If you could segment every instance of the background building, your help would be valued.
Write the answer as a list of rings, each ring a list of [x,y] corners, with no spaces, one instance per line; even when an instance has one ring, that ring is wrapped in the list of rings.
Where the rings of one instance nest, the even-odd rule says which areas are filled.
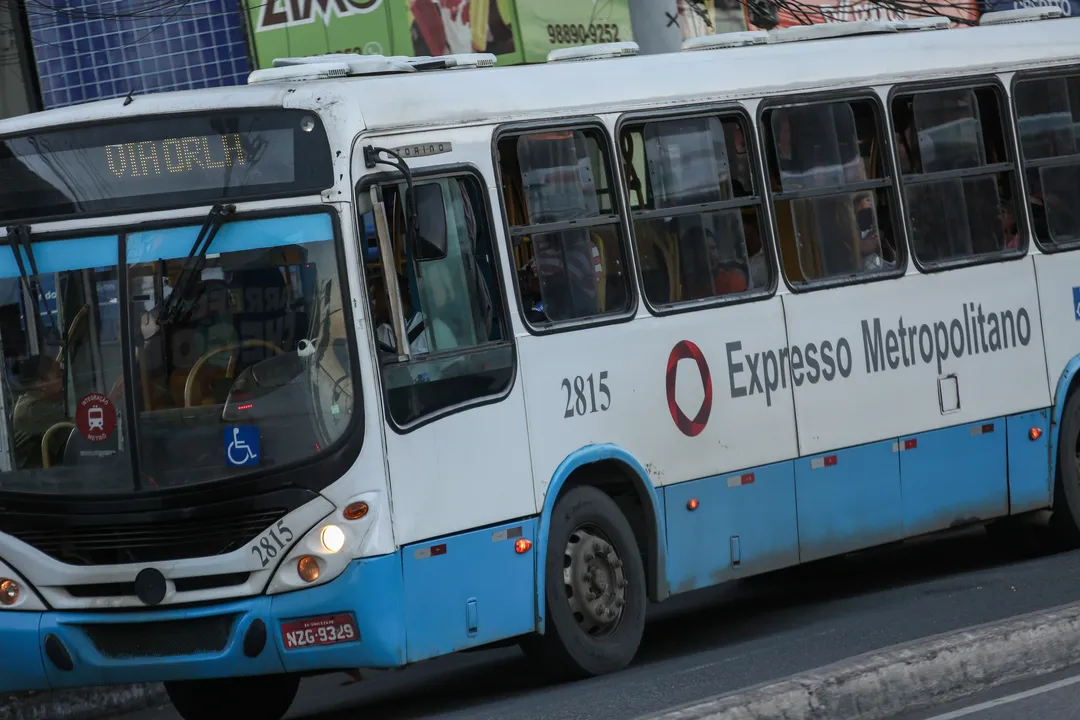
[[[15,3],[10,3],[0,0],[0,118],[21,114],[38,109],[38,93],[24,14]]]

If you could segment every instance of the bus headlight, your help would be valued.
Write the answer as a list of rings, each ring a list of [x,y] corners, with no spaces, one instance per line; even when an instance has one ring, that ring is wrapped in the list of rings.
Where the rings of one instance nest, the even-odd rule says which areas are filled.
[[[344,531],[336,525],[328,524],[321,529],[320,538],[323,549],[330,554],[334,554],[340,551],[344,547],[346,539]]]
[[[360,552],[365,539],[379,515],[376,493],[366,493],[362,501],[356,500],[325,517],[295,543],[288,554],[281,560],[266,590],[267,594],[274,594],[313,587],[329,582],[337,578]],[[366,512],[358,513],[354,507],[363,503]]]

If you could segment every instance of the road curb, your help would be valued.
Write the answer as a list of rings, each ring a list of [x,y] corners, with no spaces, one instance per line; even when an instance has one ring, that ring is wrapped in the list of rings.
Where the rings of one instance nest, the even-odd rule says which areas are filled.
[[[643,720],[877,720],[959,699],[990,687],[1062,670],[1080,663],[1080,602],[931,637],[850,658],[821,668],[643,717]]]
[[[103,720],[123,714],[160,706],[168,702],[163,686],[159,684],[141,684],[137,685],[113,686],[65,690],[19,693],[0,697],[0,720]]]

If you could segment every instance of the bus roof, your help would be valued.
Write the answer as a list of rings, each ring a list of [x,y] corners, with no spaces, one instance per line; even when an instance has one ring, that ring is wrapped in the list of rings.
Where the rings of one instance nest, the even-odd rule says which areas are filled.
[[[1009,69],[1042,68],[1080,62],[1080,17],[945,30],[898,32],[602,60],[460,70],[446,70],[297,82],[265,82],[253,85],[139,95],[127,106],[118,98],[25,115],[0,122],[0,136],[50,127],[149,115],[240,107],[304,107],[313,109],[354,104],[356,113],[348,114],[350,130],[388,131],[424,127],[490,123],[667,106],[676,102],[708,102],[826,88],[853,87],[920,80],[943,76],[976,75]]]

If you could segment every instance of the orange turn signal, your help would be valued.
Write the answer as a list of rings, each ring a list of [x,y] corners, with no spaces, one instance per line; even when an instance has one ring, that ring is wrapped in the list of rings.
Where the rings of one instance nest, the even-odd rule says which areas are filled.
[[[687,506],[688,511],[695,511],[699,506],[699,501],[695,498],[693,498],[688,501]]]
[[[523,554],[527,552],[531,549],[532,545],[531,541],[525,538],[520,538],[515,541],[515,552],[519,554]]]
[[[318,564],[314,557],[305,555],[300,558],[297,563],[297,572],[301,579],[308,583],[313,582],[318,579],[320,572]]]
[[[14,605],[19,600],[20,589],[18,584],[14,580],[4,579],[0,581],[0,604],[8,606]]]
[[[365,502],[360,501],[349,504],[343,511],[343,516],[348,520],[357,520],[363,518],[369,512],[369,505]]]
[[[1036,441],[1041,437],[1043,433],[1042,429],[1037,427],[1032,427],[1029,432],[1029,439],[1032,441]]]

